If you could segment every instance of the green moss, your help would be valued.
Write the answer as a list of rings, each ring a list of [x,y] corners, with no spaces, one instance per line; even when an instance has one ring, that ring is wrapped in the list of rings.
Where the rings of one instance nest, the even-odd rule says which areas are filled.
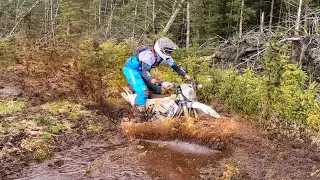
[[[18,132],[25,127],[24,126],[24,125],[18,122],[12,121],[10,121],[6,119],[3,120],[1,125],[3,126],[0,127],[4,132],[13,133]]]
[[[95,125],[89,125],[88,128],[89,131],[97,132],[101,132],[104,128],[103,126]]]
[[[54,126],[50,127],[50,132],[56,134],[62,131],[62,127],[58,125],[59,126]]]
[[[35,119],[34,119],[37,124],[41,126],[45,126],[54,125],[58,123],[58,121],[55,117],[48,115],[47,115],[40,114],[36,115]]]
[[[225,171],[223,172],[223,176],[219,179],[224,180],[240,179],[242,179],[241,175],[241,171],[240,168],[237,167],[233,165],[227,164],[225,164]]]
[[[43,137],[45,140],[51,140],[52,138],[52,134],[49,132],[44,132]]]
[[[32,152],[32,159],[36,161],[41,162],[46,159],[50,157],[52,155],[53,151],[52,147],[49,145],[50,143],[49,139],[41,138],[43,139],[29,139],[22,143],[22,147]],[[49,136],[51,135],[47,134],[47,138],[49,138]]]
[[[42,106],[43,109],[47,110],[55,115],[67,113],[71,112],[78,111],[81,109],[81,105],[70,103],[72,102],[66,101],[56,101],[58,102],[48,103],[47,103],[43,105]]]
[[[69,119],[73,120],[77,120],[79,117],[79,113],[78,112],[74,112],[69,115]]]
[[[0,100],[0,115],[10,115],[21,111],[25,106],[25,102],[15,101],[11,101],[1,102]]]
[[[59,101],[51,103],[47,103],[43,105],[42,104],[42,108],[48,111],[54,115],[65,114],[69,114],[69,118],[73,120],[79,119],[78,118],[78,116],[83,115],[89,115],[91,114],[90,111],[83,110],[83,108],[81,105],[72,103],[64,100],[65,101]]]

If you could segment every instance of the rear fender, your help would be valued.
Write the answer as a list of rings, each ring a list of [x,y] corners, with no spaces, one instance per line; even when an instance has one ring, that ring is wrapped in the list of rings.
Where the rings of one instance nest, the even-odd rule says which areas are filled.
[[[123,88],[122,89],[126,92],[122,92],[121,95],[123,98],[133,106],[134,106],[136,97],[137,97],[137,94],[134,94],[129,88],[125,87]]]

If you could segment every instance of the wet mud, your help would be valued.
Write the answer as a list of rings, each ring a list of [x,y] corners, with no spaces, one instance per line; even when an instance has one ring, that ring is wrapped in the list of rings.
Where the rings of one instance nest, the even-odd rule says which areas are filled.
[[[116,149],[120,149],[125,146],[120,141],[114,142],[111,140],[106,142],[93,140],[84,142],[79,146],[75,145],[68,149],[56,153],[53,158],[49,160],[39,164],[34,164],[29,168],[20,174],[19,178],[15,177],[10,177],[13,179],[18,179],[22,180],[29,179],[40,179],[53,180],[60,179],[58,180],[77,179],[86,179],[90,173],[90,169],[93,161],[100,157],[105,153],[114,151]]]

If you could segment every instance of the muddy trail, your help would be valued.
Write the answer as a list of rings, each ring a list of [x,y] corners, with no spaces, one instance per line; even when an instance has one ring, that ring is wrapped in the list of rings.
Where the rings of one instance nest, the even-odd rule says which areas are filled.
[[[219,122],[215,122],[213,126],[209,127],[204,125],[211,124],[213,120],[206,120],[203,124],[203,128],[211,131],[221,125],[228,126],[233,128],[222,129],[223,135],[216,133],[211,135],[211,139],[204,139],[208,142],[206,144],[203,138],[199,141],[191,140],[190,137],[185,138],[180,134],[180,139],[159,138],[159,134],[155,134],[143,132],[144,136],[150,138],[146,139],[131,138],[124,134],[116,130],[106,139],[93,137],[80,140],[74,139],[74,144],[58,152],[55,152],[52,158],[41,163],[34,163],[22,171],[6,178],[8,179],[319,179],[320,155],[314,147],[309,146],[305,143],[300,143],[292,141],[266,138],[255,129],[258,128],[240,120],[236,120],[231,118],[226,118]],[[142,124],[131,128],[138,129],[149,125]],[[198,132],[193,134],[194,138],[203,136]],[[220,142],[220,146],[215,146],[213,142]],[[204,134],[210,132],[205,130]],[[158,137],[159,141],[153,138]],[[162,123],[157,123],[156,127]]]
[[[226,114],[220,119],[203,118],[190,127],[186,125],[183,118],[172,121],[163,121],[137,124],[127,123],[120,123],[116,116],[118,107],[112,108],[108,107],[102,108],[98,105],[87,104],[83,101],[79,103],[58,99],[63,95],[55,93],[55,91],[62,92],[63,86],[53,80],[48,84],[60,87],[46,93],[47,89],[33,89],[34,81],[22,80],[12,74],[1,74],[0,91],[1,102],[0,147],[0,179],[7,179],[132,179],[253,179],[320,179],[320,153],[308,136],[301,135],[297,136],[290,134],[286,136],[281,134],[277,127],[266,130],[261,124]],[[64,90],[62,94],[67,95],[68,90]]]

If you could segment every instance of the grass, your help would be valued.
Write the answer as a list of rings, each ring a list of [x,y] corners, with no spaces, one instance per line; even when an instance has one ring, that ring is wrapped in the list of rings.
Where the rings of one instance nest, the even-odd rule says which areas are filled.
[[[59,101],[50,103],[45,103],[47,104],[42,105],[42,109],[48,111],[54,115],[65,114],[67,114],[70,120],[77,120],[80,115],[88,115],[92,114],[88,111],[82,109],[84,108],[81,105],[77,104],[64,100],[63,101]]]
[[[10,115],[21,111],[25,106],[25,102],[15,101],[7,101],[1,102],[0,100],[0,115]]]

